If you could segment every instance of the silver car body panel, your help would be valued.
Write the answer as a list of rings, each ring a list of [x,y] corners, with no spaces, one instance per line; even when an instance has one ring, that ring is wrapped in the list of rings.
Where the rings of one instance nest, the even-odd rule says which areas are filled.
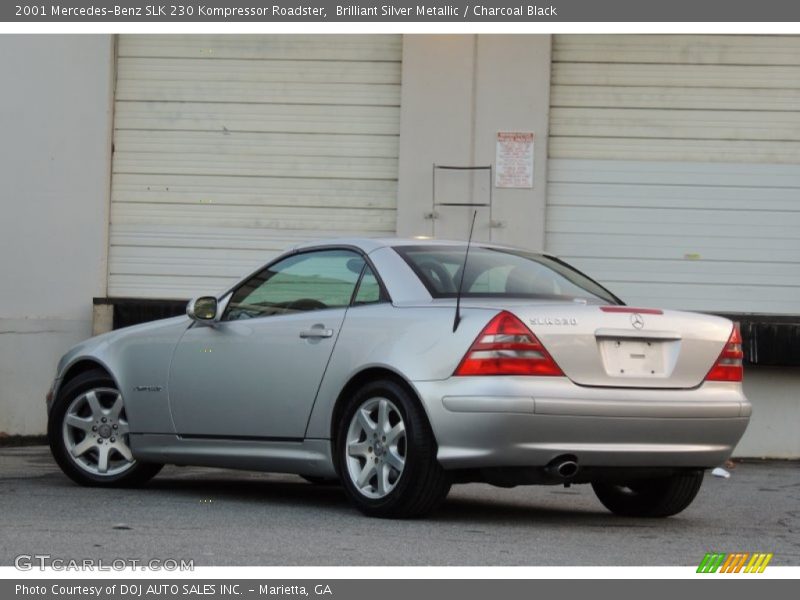
[[[331,454],[331,443],[327,440],[273,441],[272,440],[187,438],[175,435],[155,434],[137,434],[131,436],[132,451],[139,460],[180,465],[188,465],[290,473],[321,477],[336,477]]]
[[[176,431],[184,435],[304,439],[309,414],[345,317],[345,309],[332,309],[219,323],[212,327],[192,327],[186,331],[176,348],[170,369],[169,400]],[[300,333],[314,329],[327,330],[331,337],[301,338]]]
[[[83,361],[91,361],[106,369],[114,379],[125,400],[126,411],[132,432],[175,432],[169,408],[168,395],[168,383],[169,369],[177,343],[192,322],[187,316],[157,321],[114,331],[86,340],[69,351],[58,363],[54,395],[58,394],[63,375],[74,365]]]
[[[502,381],[486,383],[484,378],[465,377],[433,382],[414,382],[417,393],[425,399],[439,446],[439,460],[446,468],[543,465],[559,455],[573,454],[582,466],[709,466],[719,464],[727,458],[746,427],[751,408],[737,384],[709,382],[694,390],[646,390],[611,388],[580,388],[564,377],[540,378],[534,385],[525,377],[503,377]],[[491,409],[495,399],[502,410]]]
[[[544,465],[557,456],[570,453],[586,466],[715,466],[729,456],[745,429],[751,408],[738,383],[702,381],[727,341],[733,324],[723,318],[675,311],[643,315],[642,327],[632,324],[631,313],[608,313],[592,302],[557,302],[544,300],[463,298],[461,324],[453,333],[454,299],[434,299],[406,262],[391,246],[401,244],[459,244],[452,242],[347,239],[301,246],[291,251],[336,247],[355,248],[367,256],[382,280],[392,302],[203,325],[183,316],[123,329],[85,341],[68,352],[59,363],[53,391],[57,394],[65,373],[78,362],[93,361],[111,373],[125,398],[134,456],[144,460],[329,476],[335,472],[331,455],[332,420],[338,398],[349,381],[368,370],[378,369],[400,377],[416,392],[429,419],[439,447],[439,460],[446,469]],[[562,377],[453,377],[454,370],[485,325],[501,310],[511,311],[530,327],[566,374]],[[636,345],[658,344],[650,370],[619,374],[610,344],[628,338]],[[299,333],[317,325],[333,331],[327,339],[303,339]],[[220,314],[230,297],[220,297]]]

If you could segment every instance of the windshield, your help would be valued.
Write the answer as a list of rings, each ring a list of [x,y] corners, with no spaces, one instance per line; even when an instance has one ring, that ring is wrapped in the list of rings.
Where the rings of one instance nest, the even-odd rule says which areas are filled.
[[[461,294],[465,297],[499,297],[568,300],[581,299],[619,305],[619,300],[601,285],[560,261],[548,257],[522,251],[476,246],[471,245]],[[459,286],[466,246],[399,246],[394,249],[411,267],[434,298],[455,297]]]

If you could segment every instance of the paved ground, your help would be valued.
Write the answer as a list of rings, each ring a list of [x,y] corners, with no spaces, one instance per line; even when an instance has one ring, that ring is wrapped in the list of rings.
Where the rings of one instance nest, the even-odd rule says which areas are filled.
[[[257,474],[210,469],[168,467],[143,490],[102,490],[78,487],[59,472],[45,447],[0,448],[0,565],[12,565],[15,555],[45,553],[64,559],[91,558],[192,558],[196,565],[355,565],[682,565],[697,564],[707,550],[775,552],[774,565],[800,565],[800,462],[743,463],[737,466],[728,480],[707,476],[697,501],[681,515],[665,520],[623,519],[607,514],[587,486],[499,489],[477,484],[454,487],[444,507],[425,521],[392,521],[366,519],[350,508],[340,488],[313,486],[294,476]]]

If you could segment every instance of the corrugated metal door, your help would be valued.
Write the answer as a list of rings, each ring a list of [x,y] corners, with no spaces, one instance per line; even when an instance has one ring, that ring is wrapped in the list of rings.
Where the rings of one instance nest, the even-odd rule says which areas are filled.
[[[401,61],[401,36],[288,36],[154,36],[120,35],[118,49],[109,263],[109,295],[119,297],[179,298],[221,289],[294,243],[320,237],[346,235],[383,235],[395,233]]]
[[[643,36],[567,35],[554,37],[550,131],[546,249],[571,261],[605,283],[630,303],[712,311],[800,313],[800,38],[793,36]]]

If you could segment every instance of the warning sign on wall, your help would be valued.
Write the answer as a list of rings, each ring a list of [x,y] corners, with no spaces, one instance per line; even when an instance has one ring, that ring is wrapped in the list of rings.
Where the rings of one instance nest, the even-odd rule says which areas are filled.
[[[496,165],[495,188],[533,188],[534,132],[498,132],[496,146]]]

